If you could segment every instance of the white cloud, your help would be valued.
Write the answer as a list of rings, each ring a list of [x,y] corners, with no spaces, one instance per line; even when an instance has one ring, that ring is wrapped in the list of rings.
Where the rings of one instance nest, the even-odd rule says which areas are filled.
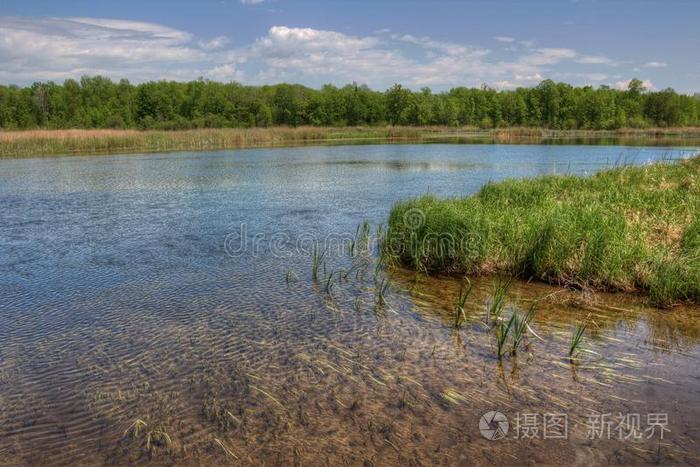
[[[328,82],[339,84],[356,81],[381,89],[398,82],[415,88],[426,86],[442,89],[457,86],[478,86],[483,83],[502,88],[534,85],[546,78],[571,79],[577,84],[599,83],[609,78],[588,66],[619,63],[601,55],[585,54],[569,48],[535,47],[533,43],[502,37],[497,41],[511,44],[511,52],[497,51],[433,37],[391,33],[387,29],[364,37],[335,31],[277,25],[272,27],[262,36],[247,45],[234,46],[228,37],[198,38],[187,32],[154,23],[94,18],[0,18],[0,82],[24,83],[36,80],[60,80],[88,75],[102,74],[117,79],[126,77],[134,81],[161,79],[188,80],[201,76],[222,81],[237,80],[255,84],[285,81],[294,81],[316,86]]]
[[[240,3],[244,5],[255,5],[263,3],[266,0],[240,0]]]
[[[579,57],[575,60],[577,63],[584,64],[612,64],[613,62],[611,59],[603,56],[588,55],[584,55]]]
[[[418,45],[426,49],[430,49],[443,52],[449,55],[461,55],[469,52],[474,53],[478,53],[485,55],[490,52],[487,50],[479,50],[470,48],[463,45],[451,42],[438,41],[426,36],[422,37],[418,37],[408,34],[403,35],[392,35],[393,39]]]
[[[499,42],[507,43],[511,43],[515,42],[515,39],[511,37],[505,36],[495,36],[494,39],[495,40]]]
[[[549,65],[558,63],[565,60],[572,60],[577,57],[577,52],[568,48],[538,48],[529,53],[521,58],[520,62],[524,64],[537,66],[538,65]]]
[[[663,62],[653,61],[651,61],[644,64],[643,67],[648,68],[663,68],[668,66],[667,63]]]
[[[207,71],[206,75],[212,79],[225,82],[232,81],[242,81],[245,75],[242,71],[237,68],[235,63],[230,63],[211,68]]]
[[[207,41],[198,41],[200,47],[206,50],[213,50],[222,48],[230,43],[230,39],[225,36],[219,36],[214,38]]]
[[[626,79],[628,80],[622,80],[618,81],[613,85],[618,89],[624,90],[628,89],[629,84],[631,81],[631,79]],[[648,90],[653,90],[657,88],[654,85],[650,80],[646,79],[647,80],[642,80],[642,85]]]
[[[4,64],[0,70],[0,81],[47,80],[58,80],[78,77],[84,74],[103,74],[114,77],[123,77],[141,80],[147,79],[197,77],[201,72],[198,66],[212,61],[213,57],[204,50],[192,43],[192,36],[186,32],[153,23],[93,18],[51,18],[33,19],[0,17],[0,63]]]

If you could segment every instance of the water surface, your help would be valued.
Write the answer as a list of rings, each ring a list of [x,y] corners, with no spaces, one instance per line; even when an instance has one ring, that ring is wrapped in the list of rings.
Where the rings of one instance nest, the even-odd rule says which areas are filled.
[[[528,349],[499,363],[495,356],[495,340],[484,313],[494,283],[481,279],[468,302],[469,322],[460,332],[450,328],[459,284],[455,278],[418,278],[403,271],[375,271],[372,251],[352,257],[347,251],[331,255],[316,281],[312,280],[310,250],[315,241],[337,246],[364,220],[380,225],[394,202],[415,195],[467,196],[489,181],[551,173],[589,174],[613,165],[682,157],[694,151],[660,147],[431,144],[315,147],[188,153],[0,160],[0,343],[0,464],[80,464],[142,462],[277,464],[450,464],[541,461],[555,463],[576,457],[585,462],[699,462],[697,420],[700,415],[700,384],[697,373],[700,314],[697,309],[655,311],[634,297],[582,297],[542,285],[515,284],[507,308],[523,310],[535,299],[544,297],[533,326],[541,339],[530,336]],[[477,430],[480,416],[490,410],[501,410],[513,424],[518,413],[567,413],[570,439],[515,439],[513,429],[502,441],[485,440]],[[593,413],[629,414],[667,413],[669,431],[663,439],[587,439],[587,420]],[[585,335],[590,357],[574,366],[565,357],[572,326],[588,318],[596,323]],[[388,283],[386,305],[377,303],[377,283]]]

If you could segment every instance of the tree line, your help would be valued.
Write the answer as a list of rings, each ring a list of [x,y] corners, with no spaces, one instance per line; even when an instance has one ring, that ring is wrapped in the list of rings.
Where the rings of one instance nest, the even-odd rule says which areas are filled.
[[[445,92],[433,93],[429,88],[413,91],[398,84],[383,92],[354,84],[341,87],[326,85],[319,90],[295,84],[255,86],[199,80],[187,82],[162,81],[133,84],[126,80],[115,82],[103,76],[67,80],[62,84],[38,82],[26,87],[0,86],[0,128],[9,129],[121,128],[164,129],[288,126],[427,125],[495,127],[527,126],[557,129],[602,129],[686,126],[700,125],[700,97],[680,94],[671,89],[651,92],[645,89],[639,80],[632,80],[625,91],[603,86],[596,88],[590,86],[576,87],[546,79],[535,87],[501,91],[485,86],[478,88],[457,87]]]

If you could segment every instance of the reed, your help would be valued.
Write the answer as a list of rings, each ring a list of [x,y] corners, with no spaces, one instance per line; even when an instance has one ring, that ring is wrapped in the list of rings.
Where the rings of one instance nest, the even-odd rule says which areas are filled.
[[[319,272],[321,268],[325,269],[325,262],[326,250],[321,251],[318,244],[314,244],[312,252],[312,281],[318,281],[319,276]]]
[[[460,329],[462,325],[467,319],[465,309],[465,305],[466,301],[472,290],[472,283],[467,279],[467,288],[463,285],[461,286],[455,309],[455,318],[454,325],[455,329]]]
[[[83,129],[48,130],[0,131],[0,157],[27,157],[62,154],[94,154],[173,151],[193,151],[310,144],[319,144],[343,142],[398,142],[402,141],[429,142],[438,141],[459,142],[538,143],[569,139],[584,140],[607,139],[614,138],[624,143],[639,144],[679,144],[700,139],[700,127],[680,128],[620,129],[615,131],[557,130],[518,127],[487,130],[473,127],[393,127],[388,126],[368,127],[307,127],[296,127],[196,129],[186,130]]]
[[[577,357],[580,351],[580,347],[588,324],[589,323],[585,322],[581,324],[574,327],[570,341],[569,350],[568,354],[570,359],[573,359]]]
[[[512,349],[511,353],[515,355],[528,331],[535,314],[537,303],[533,302],[526,314],[522,317],[515,311],[513,315],[512,338]]]
[[[493,319],[498,319],[500,316],[505,306],[509,290],[512,283],[512,279],[504,279],[500,278],[495,284],[493,293],[487,310],[487,322],[489,322]]]
[[[507,322],[503,319],[499,317],[496,322],[495,331],[497,346],[497,356],[500,361],[505,353],[507,339],[510,332],[514,324],[516,314],[514,313]]]
[[[375,289],[376,301],[379,306],[385,306],[387,302],[386,300],[386,296],[390,286],[390,281],[386,278],[382,278],[376,285]]]
[[[331,295],[332,295],[332,291],[335,284],[335,281],[336,271],[331,271],[326,277],[326,279],[324,285],[324,290],[326,294]],[[337,274],[340,276],[340,273]]]

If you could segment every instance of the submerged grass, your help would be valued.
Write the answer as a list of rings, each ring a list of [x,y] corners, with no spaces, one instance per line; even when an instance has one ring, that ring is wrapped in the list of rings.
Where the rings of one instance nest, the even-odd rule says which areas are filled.
[[[529,179],[489,183],[473,196],[460,199],[439,199],[433,196],[425,196],[396,204],[392,209],[383,248],[401,263],[421,271],[468,274],[500,274],[544,281],[581,289],[646,292],[657,305],[668,306],[684,302],[700,303],[700,156],[672,163],[668,161],[640,166],[621,166],[587,177],[552,175]],[[420,211],[423,221],[418,225],[405,221],[407,215]]]
[[[466,301],[472,290],[472,286],[471,282],[467,280],[467,286],[462,285],[458,298],[455,311],[455,320],[454,325],[455,329],[459,329],[462,325],[467,319],[465,308]]]

